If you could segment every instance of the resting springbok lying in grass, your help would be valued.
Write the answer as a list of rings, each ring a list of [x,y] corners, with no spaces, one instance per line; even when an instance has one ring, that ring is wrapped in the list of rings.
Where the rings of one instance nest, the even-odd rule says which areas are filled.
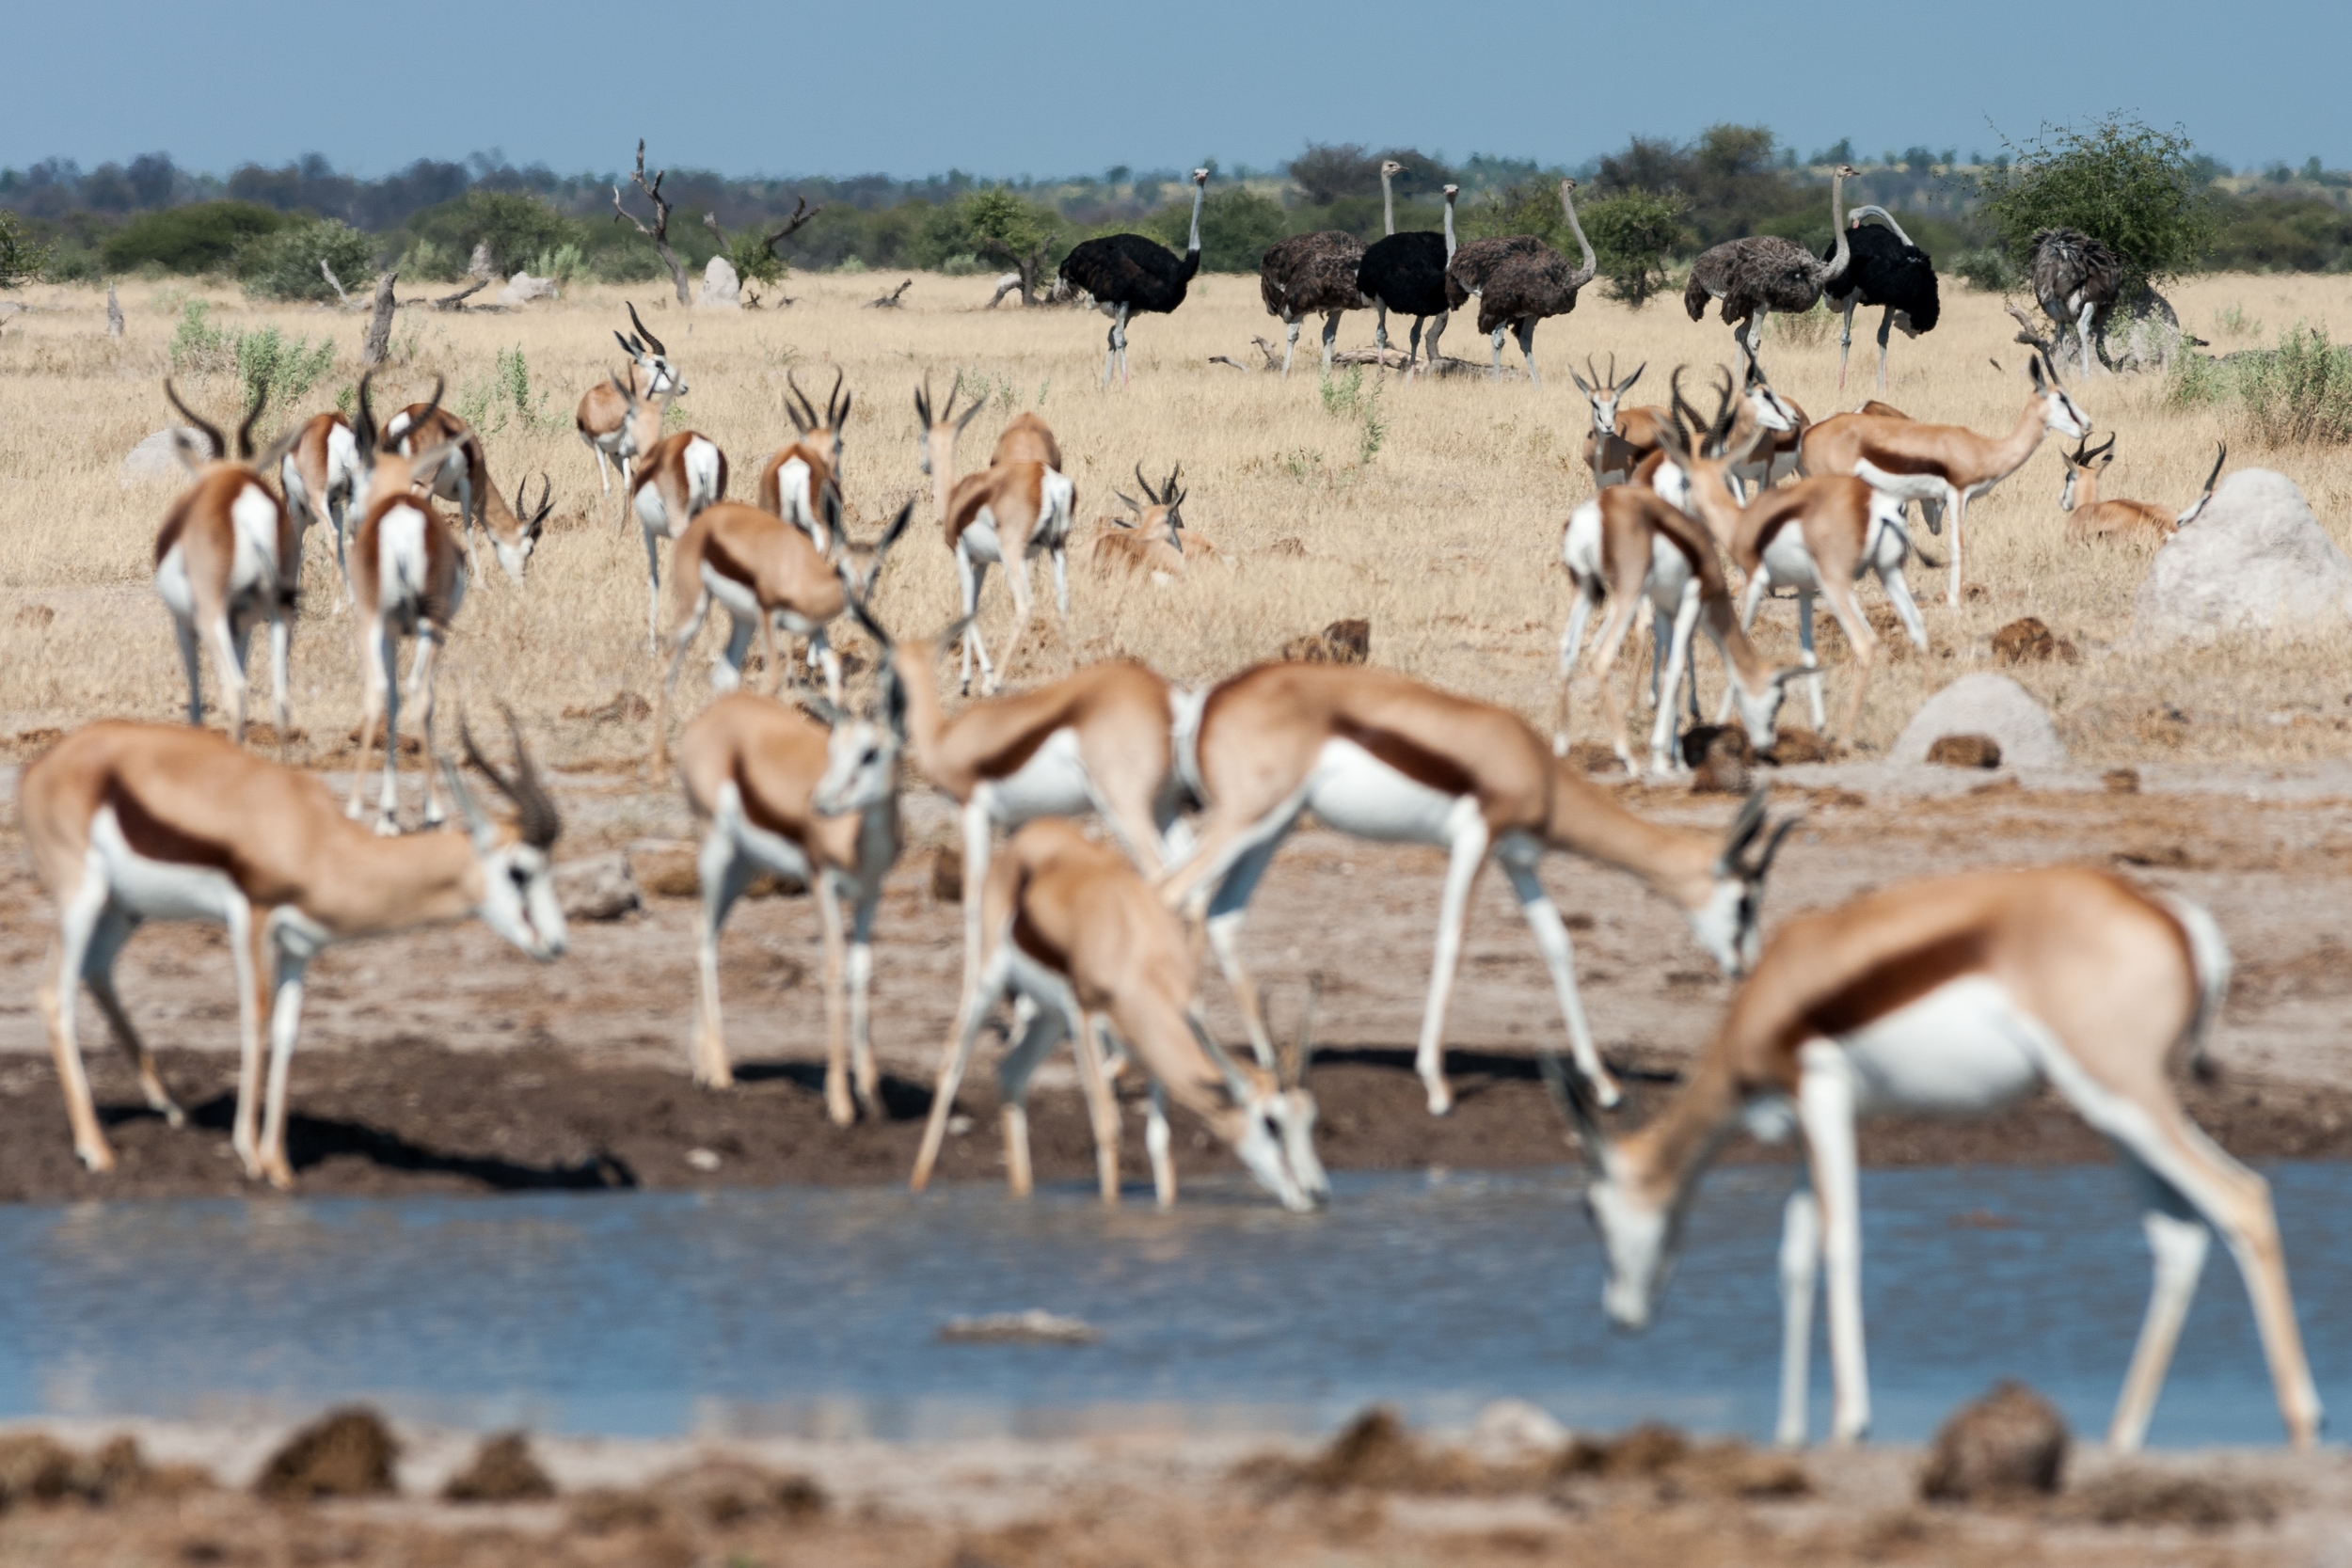
[[[256,396],[237,432],[238,461],[230,461],[223,433],[189,409],[167,378],[164,386],[169,402],[207,439],[208,451],[201,457],[176,426],[173,449],[195,481],[172,504],[155,539],[153,584],[172,617],[188,686],[188,723],[202,724],[199,642],[210,643],[234,740],[244,739],[248,694],[245,656],[255,622],[268,621],[276,725],[282,752],[288,721],[288,656],[301,560],[302,526],[268,489],[262,476],[295,438],[290,434],[256,463],[251,434],[266,401],[266,390]]]
[[[2221,1232],[2247,1285],[2284,1422],[2296,1448],[2313,1444],[2323,1417],[2300,1338],[2268,1184],[2223,1152],[2185,1116],[2167,1077],[2177,1056],[2195,1057],[2225,998],[2231,958],[2220,933],[2203,910],[2098,870],[2055,866],[1911,882],[1788,921],[1775,934],[1680,1093],[1644,1129],[1621,1138],[1606,1133],[1581,1088],[1554,1070],[1549,1081],[1577,1127],[1591,1176],[1584,1205],[1605,1245],[1608,1316],[1629,1329],[1647,1326],[1702,1172],[1736,1128],[1774,1138],[1803,1130],[1808,1177],[1788,1202],[1781,1256],[1784,1329],[1779,1441],[1805,1440],[1813,1286],[1825,1256],[1836,1442],[1859,1440],[1871,1424],[1862,1307],[1856,1120],[1876,1114],[1996,1116],[2046,1083],[2113,1145],[2139,1199],[2155,1266],[2153,1291],[2107,1437],[2122,1451],[2140,1446],[2215,1230]]]
[[[320,778],[258,759],[207,731],[104,721],[77,731],[24,768],[18,792],[20,819],[35,867],[57,910],[58,928],[39,989],[78,1156],[91,1171],[111,1171],[115,1159],[96,1116],[76,1034],[77,988],[86,984],[135,1066],[147,1104],[178,1128],[184,1115],[167,1093],[115,989],[112,966],[134,931],[146,920],[197,920],[225,926],[237,982],[241,1054],[232,1145],[248,1177],[289,1188],[294,1175],[285,1151],[286,1097],[309,962],[329,944],[478,916],[518,949],[544,962],[564,953],[567,935],[548,857],[562,822],[515,730],[516,773],[504,778],[464,738],[469,757],[518,811],[515,826],[497,824],[480,810],[453,763],[438,761],[469,831],[382,841],[343,819]],[[264,1113],[257,1138],[264,1019],[271,1048]]]
[[[2226,443],[2220,444],[2215,464],[2198,498],[2185,511],[2171,515],[2152,504],[2129,499],[2101,499],[2096,492],[2105,468],[2113,462],[2114,435],[2106,443],[2093,449],[2087,435],[2071,454],[2061,451],[2066,471],[2060,499],[2060,510],[2069,515],[2067,532],[2072,539],[2135,538],[2159,543],[2195,519],[2209,501],[2226,459]]]
[[[1024,1098],[1030,1071],[1064,1035],[1073,1040],[1095,1136],[1102,1199],[1118,1202],[1118,1116],[1095,1045],[1098,1020],[1107,1027],[1160,1089],[1201,1118],[1265,1189],[1293,1212],[1309,1212],[1328,1199],[1328,1180],[1313,1150],[1314,1101],[1304,1088],[1232,1060],[1205,1030],[1196,991],[1194,953],[1179,923],[1118,849],[1089,841],[1067,820],[1046,817],[1019,829],[990,869],[984,899],[987,943],[979,985],[965,1000],[946,1052],[911,1186],[926,1188],[974,1042],[998,1001],[1015,994],[1034,1006],[1003,1068],[1008,1174],[1016,1193],[1027,1192],[1029,1166]],[[1162,1135],[1153,1161],[1164,1198],[1173,1199]]]

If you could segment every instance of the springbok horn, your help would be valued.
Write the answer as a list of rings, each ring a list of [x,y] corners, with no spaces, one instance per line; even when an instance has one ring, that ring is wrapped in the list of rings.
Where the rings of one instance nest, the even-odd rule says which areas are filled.
[[[226,460],[228,451],[227,442],[219,429],[195,413],[179,396],[170,378],[167,377],[164,385],[167,399],[185,420],[206,436],[211,444],[213,461]]]
[[[1774,826],[1754,865],[1750,879],[1760,883],[1765,878],[1785,839],[1804,819],[1802,814],[1792,814],[1780,821]]]
[[[639,334],[657,355],[666,357],[666,347],[643,323],[636,310],[633,302],[628,302],[628,314]]]
[[[249,462],[253,456],[252,431],[268,401],[269,384],[264,380],[256,388],[253,401],[238,429],[237,441],[238,455],[241,460]]]

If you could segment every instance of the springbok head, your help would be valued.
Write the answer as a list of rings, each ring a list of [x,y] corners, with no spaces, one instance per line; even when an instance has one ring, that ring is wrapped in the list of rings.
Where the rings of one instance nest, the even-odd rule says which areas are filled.
[[[2113,460],[2113,450],[2117,436],[2112,434],[2106,442],[2096,447],[2090,446],[2090,436],[2086,433],[2072,452],[2060,451],[2065,472],[2060,502],[2061,511],[2071,513],[2077,505],[2079,481],[2087,487]]]
[[[1157,488],[1145,477],[1138,462],[1134,473],[1149,505],[1120,491],[1113,494],[1136,515],[1135,522],[1121,526],[1134,528],[1147,535],[1164,531],[1168,544],[1181,551],[1183,524],[1181,508],[1187,492],[1179,489],[1177,483],[1182,463],[1175,464],[1164,484]]]
[[[954,457],[957,439],[986,404],[984,396],[976,399],[959,417],[954,406],[961,388],[961,372],[957,372],[945,405],[935,405],[930,395],[929,377],[914,396],[920,425],[918,442],[922,471],[932,478],[941,513],[945,515],[954,476]]]
[[[1570,369],[1571,377],[1588,399],[1594,435],[1606,437],[1615,434],[1622,398],[1640,378],[1646,367],[1645,360],[1621,381],[1615,378],[1613,351],[1607,375],[1596,372],[1591,357],[1587,358],[1586,372],[1589,379]]]
[[[498,823],[478,803],[456,763],[444,755],[437,760],[468,828],[482,885],[476,912],[492,929],[528,955],[546,962],[564,954],[568,935],[548,853],[561,832],[561,814],[541,782],[510,708],[504,712],[515,752],[514,773],[502,774],[482,752],[461,719],[461,737],[466,757],[516,810],[513,824]]]
[[[552,506],[552,479],[543,472],[541,499],[534,508],[529,499],[527,478],[516,491],[515,512],[519,528],[512,543],[501,537],[493,531],[490,535],[500,563],[513,580],[519,583],[523,580],[530,561],[542,535]]]
[[[830,445],[825,456],[837,477],[840,471],[842,456],[842,428],[850,415],[852,394],[843,392],[843,372],[838,369],[821,419],[807,395],[798,388],[795,373],[787,369],[787,389],[784,408],[802,439],[816,445]]]
[[[644,372],[646,392],[657,395],[665,390],[682,394],[688,389],[676,369],[667,356],[665,347],[643,323],[637,314],[632,301],[627,306],[635,332],[626,336],[615,331],[615,338],[638,369]]]
[[[825,495],[826,524],[831,536],[838,542],[833,564],[849,599],[862,604],[869,601],[886,555],[909,527],[915,504],[913,498],[906,501],[884,530],[871,543],[853,540],[842,526],[839,489],[828,484]]]

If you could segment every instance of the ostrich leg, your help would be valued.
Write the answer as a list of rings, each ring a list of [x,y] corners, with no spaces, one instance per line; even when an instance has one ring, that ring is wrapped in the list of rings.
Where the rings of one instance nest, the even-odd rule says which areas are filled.
[[[1839,390],[1841,394],[1846,382],[1848,356],[1851,344],[1852,319],[1860,299],[1858,290],[1844,308],[1839,342],[1840,352]],[[1883,330],[1880,341],[1883,351],[1884,335]],[[1882,363],[1881,389],[1884,386]]]
[[[2087,380],[2093,374],[2093,351],[2090,334],[2096,309],[2095,303],[2087,300],[2080,309],[2076,325],[2076,331],[2083,374]]]
[[[1439,341],[1450,318],[1450,312],[1441,310],[1430,319],[1424,340],[1429,368],[1436,372],[1439,357]],[[1417,318],[1416,325],[1417,333],[1421,325]]]
[[[1418,317],[1414,318],[1408,341],[1408,382],[1412,380],[1418,370],[1420,350],[1423,329],[1423,318]],[[1380,345],[1384,350],[1387,346],[1384,340]]]
[[[1286,380],[1291,372],[1300,324],[1296,317],[1287,320],[1286,345],[1281,376]]]
[[[1117,361],[1120,331],[1120,315],[1114,311],[1111,316],[1111,325],[1106,336],[1106,356],[1100,386],[1106,389]]]
[[[1336,310],[1326,313],[1323,335],[1322,373],[1327,379],[1331,372],[1335,341],[1341,322],[1342,312]]]
[[[1533,339],[1536,323],[1534,318],[1527,318],[1515,325],[1515,333],[1532,382],[1535,387],[1540,388],[1541,384],[1533,356]]]
[[[1387,308],[1384,302],[1376,305],[1375,345],[1384,352],[1390,347],[1387,330]],[[1420,320],[1415,318],[1414,338],[1418,340]]]
[[[1127,325],[1130,309],[1123,303],[1120,307],[1115,328],[1117,341],[1119,365],[1122,389],[1130,385],[1131,378],[1129,371],[1127,350],[1128,342]]]
[[[1496,326],[1491,335],[1492,358],[1490,368],[1490,381],[1499,380],[1502,348],[1508,329],[1508,325]]]
[[[1889,306],[1885,310],[1877,337],[1879,349],[1878,389],[1883,393],[1886,388],[1886,367],[1890,335],[1896,308]]]

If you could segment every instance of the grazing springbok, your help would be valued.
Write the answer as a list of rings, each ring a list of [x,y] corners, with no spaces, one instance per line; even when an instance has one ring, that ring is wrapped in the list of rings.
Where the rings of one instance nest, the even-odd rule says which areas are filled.
[[[727,646],[710,675],[722,693],[739,687],[753,635],[759,634],[772,697],[781,691],[795,661],[790,638],[809,639],[809,661],[822,668],[829,700],[837,705],[842,696],[840,661],[829,642],[829,627],[850,597],[867,597],[885,556],[911,521],[914,503],[909,500],[881,535],[870,544],[851,545],[841,528],[838,492],[826,491],[824,528],[842,546],[830,562],[802,530],[771,513],[735,502],[720,502],[698,515],[674,548],[669,663],[654,709],[651,768],[657,776],[667,764],[667,712],[684,659],[716,599],[732,622]]]
[[[135,929],[145,920],[199,920],[226,926],[238,990],[241,1056],[232,1145],[248,1176],[289,1188],[294,1175],[285,1151],[286,1093],[309,962],[329,944],[476,916],[526,954],[546,961],[563,954],[567,937],[548,856],[561,825],[516,731],[515,776],[505,779],[466,739],[467,753],[518,811],[513,828],[495,823],[479,809],[453,763],[440,762],[469,832],[381,841],[340,817],[326,785],[314,776],[261,760],[210,733],[108,720],[77,731],[24,768],[18,793],[20,820],[36,869],[57,909],[58,929],[39,990],[79,1160],[93,1172],[111,1171],[115,1159],[95,1113],[76,1034],[77,987],[87,985],[136,1069],[147,1104],[177,1128],[184,1122],[116,991],[112,966]],[[256,1136],[264,1020],[271,1047],[264,1114]]]
[[[701,896],[697,932],[698,983],[690,1054],[694,1082],[718,1088],[734,1083],[723,1030],[717,958],[719,933],[733,904],[763,870],[800,882],[815,895],[823,937],[828,1056],[825,1097],[829,1118],[845,1127],[878,1104],[878,1077],[870,1043],[871,931],[883,883],[903,845],[896,792],[884,792],[849,811],[825,812],[817,801],[829,764],[829,727],[801,711],[747,692],[723,695],[687,725],[679,739],[678,767],[702,837],[697,860]],[[845,952],[844,903],[851,910]],[[854,1052],[854,1085],[848,1061]]]
[[[1003,1067],[1008,1173],[1016,1193],[1026,1194],[1030,1177],[1024,1099],[1029,1072],[1064,1034],[1073,1041],[1094,1130],[1102,1199],[1118,1202],[1118,1116],[1094,1042],[1099,1020],[1167,1095],[1200,1117],[1267,1191],[1293,1212],[1310,1212],[1328,1199],[1329,1182],[1312,1148],[1315,1102],[1305,1088],[1236,1062],[1216,1043],[1201,1022],[1193,951],[1180,925],[1136,869],[1113,847],[1089,841],[1067,820],[1046,816],[1020,828],[990,870],[984,897],[988,942],[979,984],[965,999],[943,1058],[930,1115],[911,1183],[916,1192],[926,1188],[974,1042],[998,1001],[1009,994],[1028,999],[1033,1009]],[[1165,1171],[1164,1144],[1154,1150],[1155,1174]],[[1160,1174],[1162,1195],[1172,1200],[1172,1184]]]
[[[1672,419],[1670,410],[1655,406],[1622,407],[1622,399],[1647,368],[1645,360],[1622,380],[1615,380],[1613,353],[1606,375],[1597,372],[1588,355],[1585,375],[1579,375],[1571,366],[1570,375],[1590,404],[1591,427],[1584,439],[1583,455],[1597,489],[1628,483],[1645,459],[1658,450],[1656,429]]]
[[[434,473],[454,449],[440,445],[410,457],[379,436],[370,400],[371,370],[359,380],[356,436],[371,463],[360,479],[364,508],[346,561],[357,611],[363,684],[362,711],[347,815],[356,820],[361,814],[369,752],[380,723],[385,752],[376,832],[397,833],[399,684],[395,678],[400,639],[413,636],[418,645],[408,680],[408,696],[421,705],[426,754],[437,755],[434,736],[437,653],[465,597],[469,577],[464,548],[427,496],[413,493],[416,482]],[[423,822],[430,828],[443,820],[430,765],[423,780]],[[441,388],[437,380],[432,404],[437,404]]]
[[[955,555],[964,614],[961,691],[970,693],[973,658],[977,653],[985,695],[995,691],[1002,683],[976,626],[978,599],[990,564],[1003,564],[1014,603],[1014,624],[1003,647],[1005,668],[1009,670],[1034,609],[1028,558],[1042,553],[1051,556],[1057,610],[1066,624],[1069,611],[1067,552],[1075,499],[1074,485],[1057,469],[1032,459],[1009,460],[957,480],[953,467],[955,439],[984,404],[976,401],[959,419],[953,411],[961,375],[935,419],[928,384],[915,391],[924,472],[931,478],[947,544]]]
[[[339,612],[349,605],[349,586],[345,559],[350,515],[361,469],[360,452],[349,420],[339,411],[315,415],[297,429],[293,445],[278,463],[278,474],[286,506],[300,533],[315,523],[326,525],[335,555],[337,579],[333,608]]]
[[[2097,491],[2104,469],[2113,462],[2114,435],[2106,443],[2093,449],[2087,435],[2071,454],[2060,450],[2066,471],[2059,505],[2068,515],[2067,533],[2072,539],[2139,539],[2159,542],[2195,519],[2209,501],[2226,458],[2226,443],[2219,445],[2215,464],[2198,498],[2184,511],[2172,515],[2150,503],[2125,499],[2100,499]]]
[[[1360,667],[1286,663],[1260,666],[1214,687],[1178,735],[1177,754],[1186,785],[1207,805],[1196,849],[1164,879],[1164,899],[1206,923],[1207,934],[1263,1062],[1274,1052],[1239,945],[1248,902],[1277,849],[1307,811],[1330,829],[1372,841],[1427,844],[1449,853],[1431,980],[1415,1062],[1435,1115],[1453,1106],[1443,1063],[1444,1028],[1471,886],[1490,855],[1502,863],[1554,984],[1578,1069],[1609,1104],[1618,1093],[1597,1051],[1577,993],[1567,929],[1537,874],[1544,854],[1560,849],[1634,875],[1684,911],[1697,938],[1727,974],[1740,974],[1755,956],[1762,882],[1790,818],[1765,839],[1763,792],[1750,798],[1724,841],[1647,822],[1627,811],[1571,763],[1552,757],[1523,720],[1505,709],[1436,689],[1391,672]]]
[[[2071,439],[2088,436],[2091,422],[2059,383],[2053,364],[2037,349],[2030,354],[2028,371],[2033,393],[2007,436],[1985,436],[1962,427],[1881,416],[1840,414],[1808,428],[1803,441],[1803,467],[1810,475],[1851,474],[1895,497],[1941,504],[1951,531],[1947,603],[1957,608],[1962,598],[1963,534],[1966,505],[2025,465],[2050,431]]]
[[[694,430],[683,430],[665,437],[660,433],[675,392],[640,397],[617,377],[611,383],[627,397],[629,415],[626,449],[635,459],[628,507],[639,520],[647,556],[649,585],[648,616],[649,645],[659,657],[660,566],[659,545],[665,538],[675,543],[702,510],[724,499],[728,474],[727,459],[717,444]]]
[[[195,481],[168,509],[154,546],[153,587],[172,616],[188,686],[188,723],[202,725],[199,642],[210,643],[234,740],[244,739],[248,694],[245,656],[255,622],[268,621],[276,725],[282,752],[288,721],[288,654],[300,570],[302,530],[261,477],[294,439],[286,436],[256,464],[251,433],[266,403],[266,389],[256,396],[237,432],[238,461],[230,461],[222,432],[188,408],[167,378],[167,399],[208,441],[202,457],[175,426],[175,451]]]
[[[931,784],[958,804],[961,825],[966,993],[977,980],[981,950],[980,893],[988,873],[993,833],[1042,816],[1078,817],[1099,811],[1130,858],[1150,877],[1166,865],[1179,803],[1172,736],[1183,698],[1159,675],[1132,660],[1104,661],[1037,689],[978,701],[949,718],[943,709],[933,676],[942,640],[896,640],[876,621],[861,597],[850,598],[849,612],[880,649],[877,715],[834,728],[835,765],[820,809],[837,814],[861,810],[898,786],[897,763],[901,746]]]
[[[1781,1257],[1784,1328],[1779,1440],[1804,1441],[1814,1280],[1825,1258],[1836,1442],[1859,1440],[1871,1424],[1862,1305],[1855,1121],[1878,1114],[1994,1116],[2047,1084],[2114,1146],[2140,1201],[2154,1264],[2153,1291],[2107,1437],[2120,1451],[2140,1446],[2215,1229],[2240,1266],[2291,1441],[2312,1447],[2323,1416],[2300,1340],[2268,1184],[2225,1153],[2186,1118],[2167,1078],[2175,1055],[2195,1057],[2226,993],[2231,959],[2220,932],[2202,909],[2100,870],[2052,866],[1910,882],[1788,922],[1774,936],[1681,1092],[1642,1131],[1618,1139],[1604,1132],[1581,1085],[1550,1080],[1578,1129],[1591,1175],[1584,1206],[1603,1240],[1608,1274],[1603,1307],[1620,1326],[1647,1326],[1700,1175],[1736,1128],[1773,1138],[1802,1129],[1809,1178],[1788,1202]]]
[[[631,488],[633,456],[628,449],[628,400],[606,381],[598,381],[582,395],[575,414],[576,430],[591,453],[605,496],[611,493],[612,472],[618,470],[626,497]],[[683,393],[689,390],[662,345],[637,317],[632,301],[628,307],[636,333],[625,336],[615,330],[614,337],[630,360],[626,386],[638,397],[652,397],[666,392]]]
[[[852,395],[842,392],[842,372],[838,371],[821,419],[789,371],[785,406],[799,439],[770,456],[760,472],[756,493],[758,508],[788,520],[810,537],[820,553],[830,554],[834,547],[824,498],[828,489],[838,489],[842,458],[842,429],[850,413]]]
[[[1680,485],[1677,503],[1703,522],[1748,577],[1739,622],[1743,632],[1751,627],[1764,595],[1775,585],[1788,585],[1797,594],[1801,661],[1808,673],[1813,725],[1826,739],[1852,736],[1878,646],[1877,636],[1857,600],[1854,586],[1866,573],[1878,577],[1915,646],[1925,651],[1928,634],[1902,571],[1913,548],[1903,526],[1903,502],[1851,476],[1820,476],[1763,492],[1743,507],[1728,487],[1726,473]],[[1814,598],[1823,595],[1852,650],[1854,678],[1839,725],[1827,729],[1814,640]],[[1719,451],[1730,429],[1720,419],[1708,442]],[[1734,458],[1749,443],[1760,443],[1760,431],[1729,448]]]
[[[1717,551],[1717,542],[1655,487],[1629,483],[1608,488],[1574,509],[1563,531],[1562,557],[1575,592],[1560,644],[1561,695],[1554,752],[1566,754],[1572,678],[1587,621],[1597,605],[1608,604],[1596,641],[1595,673],[1616,754],[1631,776],[1641,773],[1627,742],[1626,713],[1610,676],[1642,603],[1652,609],[1654,635],[1662,652],[1648,752],[1652,773],[1668,774],[1682,767],[1674,748],[1676,693],[1683,682],[1694,630],[1704,628],[1724,661],[1728,688],[1750,742],[1759,752],[1772,749],[1786,683],[1802,666],[1773,671],[1758,657],[1739,623]],[[1677,421],[1661,430],[1663,457],[1653,483],[1674,492],[1706,482],[1728,483],[1724,476],[1762,436],[1760,429],[1731,452],[1704,457],[1692,452]],[[1677,370],[1676,404],[1681,405]]]
[[[475,535],[477,530],[490,536],[499,563],[515,582],[522,583],[531,558],[541,536],[551,499],[551,481],[543,475],[547,502],[534,517],[525,518],[507,503],[489,475],[482,439],[467,421],[437,404],[412,404],[387,421],[384,438],[405,456],[430,447],[447,448],[448,453],[437,470],[418,467],[415,483],[427,486],[430,496],[458,502],[469,569],[479,576],[480,565]]]

